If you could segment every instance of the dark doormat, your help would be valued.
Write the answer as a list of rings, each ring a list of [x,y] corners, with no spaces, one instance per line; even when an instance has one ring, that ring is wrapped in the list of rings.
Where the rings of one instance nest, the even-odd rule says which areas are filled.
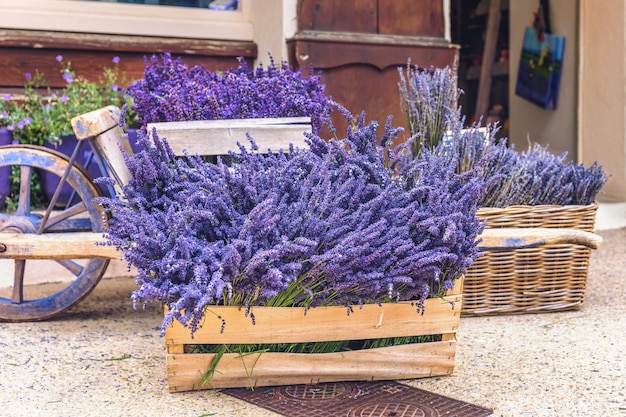
[[[437,417],[441,416],[454,417],[484,417],[492,415],[492,410],[481,407],[399,383],[390,381],[378,382],[350,382],[324,383],[312,385],[296,385],[272,387],[260,387],[253,390],[242,388],[222,390],[226,394],[288,417]]]

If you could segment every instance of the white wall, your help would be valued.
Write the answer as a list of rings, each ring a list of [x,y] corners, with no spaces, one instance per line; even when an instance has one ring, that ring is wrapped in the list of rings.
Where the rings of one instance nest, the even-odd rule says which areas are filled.
[[[509,136],[518,151],[527,149],[529,141],[549,145],[552,152],[559,155],[567,150],[569,159],[577,159],[577,106],[578,24],[578,0],[550,0],[552,32],[566,38],[561,86],[556,110],[546,110],[516,95],[515,88],[522,43],[525,27],[532,25],[533,13],[539,4],[538,0],[512,0],[510,4],[510,66],[509,97],[510,123]]]
[[[254,35],[254,40],[257,45],[258,51],[258,57],[256,64],[268,62],[268,51],[276,62],[288,59],[286,40],[292,37],[297,30],[297,0],[245,0],[244,5],[246,14],[252,22]]]
[[[626,12],[624,0],[581,0],[580,14],[581,18],[581,33],[580,120],[580,159],[586,166],[597,160],[612,176],[603,189],[603,194],[599,195],[599,200],[616,201],[626,201],[626,52],[625,29]]]

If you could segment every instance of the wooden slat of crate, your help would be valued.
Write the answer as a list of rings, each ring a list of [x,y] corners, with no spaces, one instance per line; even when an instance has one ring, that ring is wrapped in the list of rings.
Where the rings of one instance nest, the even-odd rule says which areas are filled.
[[[404,345],[373,349],[321,354],[256,353],[243,356],[236,354],[225,354],[220,360],[214,376],[208,384],[201,385],[202,376],[209,368],[213,354],[203,354],[168,355],[167,360],[169,391],[174,392],[216,388],[243,387],[252,387],[344,381],[404,379],[448,375],[453,372],[456,340]]]
[[[274,152],[281,150],[288,151],[290,144],[302,148],[308,147],[305,141],[304,132],[311,132],[310,117],[295,117],[293,118],[271,118],[214,120],[175,122],[154,123],[148,125],[149,135],[155,127],[159,138],[166,138],[170,146],[176,155],[182,155],[185,150],[192,155],[227,155],[229,151],[238,151],[237,142],[250,149],[250,144],[247,134],[251,136],[259,147],[259,152],[265,153],[270,149]]]
[[[452,295],[444,298],[427,300],[426,313],[422,316],[417,310],[417,306],[409,302],[376,304],[369,304],[362,307],[355,306],[353,312],[348,316],[346,307],[317,307],[307,310],[303,308],[269,307],[254,307],[255,324],[239,307],[210,307],[205,315],[205,322],[202,328],[192,336],[189,329],[177,323],[167,329],[165,338],[167,347],[183,344],[277,343],[313,342],[345,340],[348,335],[358,334],[360,339],[382,338],[401,336],[412,336],[447,333],[455,333],[458,325],[458,318],[455,313],[460,313],[461,303],[461,295]],[[218,316],[225,320],[225,326],[221,334],[222,323]]]

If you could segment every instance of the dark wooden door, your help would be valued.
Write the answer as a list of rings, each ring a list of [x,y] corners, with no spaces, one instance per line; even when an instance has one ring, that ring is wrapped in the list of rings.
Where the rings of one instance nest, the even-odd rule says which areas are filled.
[[[408,61],[423,68],[451,65],[458,53],[458,47],[445,40],[443,0],[352,0],[339,2],[331,0],[300,0],[298,4],[298,31],[294,39],[288,41],[290,64],[296,68],[303,68],[312,65],[321,75],[328,94],[356,115],[365,110],[367,120],[376,120],[383,127],[389,115],[393,116],[394,126],[405,126],[406,122],[400,106],[398,67],[406,66]],[[348,125],[341,117],[333,117],[341,137],[345,136]]]

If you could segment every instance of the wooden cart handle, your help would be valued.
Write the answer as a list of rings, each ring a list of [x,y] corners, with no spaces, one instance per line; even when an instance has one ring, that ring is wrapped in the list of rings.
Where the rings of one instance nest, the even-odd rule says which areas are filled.
[[[493,228],[491,229],[485,229],[479,237],[481,240],[479,244],[480,251],[491,250],[507,250],[538,247],[549,244],[575,244],[584,246],[594,249],[598,249],[602,243],[602,237],[593,233],[574,229],[542,228]]]
[[[75,259],[98,258],[121,259],[123,255],[122,251],[117,251],[115,246],[107,245],[102,233],[86,232],[58,233],[48,233],[39,235],[32,233],[22,233],[0,232],[0,259]]]
[[[123,257],[122,252],[117,250],[114,246],[106,245],[103,235],[98,233],[86,232],[47,234],[40,235],[34,234],[22,234],[2,232],[0,236],[0,259],[6,258],[13,259],[49,259],[102,258],[119,259]],[[603,238],[593,233],[570,229],[523,228],[499,228],[497,229],[487,229],[478,237],[482,240],[479,244],[480,250],[508,250],[537,247],[549,244],[578,244],[594,249],[599,249]]]

